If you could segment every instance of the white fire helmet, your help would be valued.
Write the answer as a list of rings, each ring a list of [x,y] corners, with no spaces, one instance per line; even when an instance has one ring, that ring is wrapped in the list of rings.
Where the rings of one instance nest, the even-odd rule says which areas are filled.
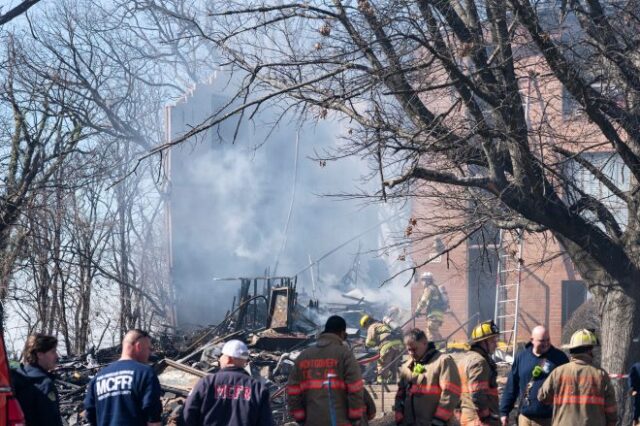
[[[421,276],[421,280],[424,284],[425,285],[433,284],[434,281],[433,276],[431,272],[424,272]]]

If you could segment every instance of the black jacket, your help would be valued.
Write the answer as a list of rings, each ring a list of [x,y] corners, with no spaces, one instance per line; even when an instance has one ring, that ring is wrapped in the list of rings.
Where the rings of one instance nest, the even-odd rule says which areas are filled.
[[[26,426],[62,426],[62,421],[59,409],[59,396],[54,381],[54,376],[36,365],[21,365],[17,370],[11,370],[12,381],[16,396],[25,415],[26,422]]]
[[[191,392],[185,404],[183,413],[185,422],[188,426],[272,426],[273,423],[269,400],[269,393],[263,383],[253,378],[243,369],[236,367],[225,368],[214,374],[209,374],[201,379]]]

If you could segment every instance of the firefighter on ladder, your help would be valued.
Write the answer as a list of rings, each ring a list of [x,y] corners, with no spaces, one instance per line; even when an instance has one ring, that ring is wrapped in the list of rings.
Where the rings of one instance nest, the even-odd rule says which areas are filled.
[[[538,398],[542,403],[553,404],[552,426],[569,425],[594,426],[614,426],[617,422],[617,408],[613,386],[607,372],[593,365],[593,348],[599,344],[597,337],[592,330],[582,329],[575,332],[572,336],[570,342],[565,348],[570,350],[570,362],[553,370],[538,392]]]
[[[459,366],[460,375],[462,384],[461,403],[461,426],[500,426],[497,379],[497,367],[491,356],[495,351],[499,334],[499,329],[492,320],[481,323],[475,326],[471,334],[471,348]]]
[[[378,347],[380,356],[377,362],[377,383],[395,383],[400,362],[400,357],[404,350],[404,346],[400,336],[396,336],[397,333],[387,324],[376,320],[365,313],[361,318],[360,323],[361,327],[367,330],[367,335],[365,341],[365,346],[369,348]]]
[[[427,337],[430,342],[438,342],[444,340],[439,330],[443,322],[444,315],[448,308],[448,303],[445,296],[435,283],[431,272],[424,272],[421,277],[421,281],[424,287],[423,293],[416,307],[415,314],[416,319],[420,315],[426,316],[426,331]]]

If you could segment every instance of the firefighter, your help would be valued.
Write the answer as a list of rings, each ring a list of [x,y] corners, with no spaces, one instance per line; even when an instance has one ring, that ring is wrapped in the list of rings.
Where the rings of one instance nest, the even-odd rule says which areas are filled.
[[[455,363],[451,357],[438,351],[433,343],[429,342],[424,332],[419,329],[413,329],[406,332],[404,336],[404,344],[410,356],[409,360],[402,366],[395,401],[395,419],[397,425],[434,426],[445,426],[453,416],[453,411],[460,399],[461,385],[460,377]]]
[[[360,320],[360,324],[363,329],[367,329],[367,336],[365,342],[365,346],[369,348],[379,347],[379,356],[377,363],[377,383],[395,383],[401,356],[404,348],[399,333],[397,333],[388,325],[376,320],[365,313]]]
[[[423,293],[416,307],[415,314],[416,318],[421,315],[425,315],[427,323],[427,338],[432,342],[437,342],[443,340],[439,330],[442,325],[445,312],[448,310],[448,303],[441,291],[435,284],[432,274],[429,272],[424,272],[421,277],[421,281],[424,287]]]
[[[383,323],[388,325],[392,328],[398,328],[400,324],[399,325],[399,320],[401,312],[398,306],[393,305],[387,311],[383,318]]]
[[[363,397],[363,382],[359,366],[352,352],[344,343],[347,337],[345,320],[339,316],[332,316],[326,322],[324,332],[319,336],[315,345],[304,350],[297,358],[288,378],[287,389],[289,409],[294,420],[307,426],[333,426],[358,423],[366,412]]]
[[[565,348],[569,349],[570,362],[553,370],[538,392],[538,399],[545,404],[553,404],[552,426],[569,425],[594,426],[614,426],[617,421],[617,409],[614,390],[607,372],[593,365],[593,348],[599,344],[594,331],[582,329],[575,332],[572,336],[569,344]]]
[[[459,365],[462,384],[461,405],[461,426],[475,426],[480,425],[485,426],[500,426],[498,399],[497,376],[497,367],[491,356],[496,349],[499,330],[492,320],[491,320],[480,323],[473,328],[471,335],[471,349]]]

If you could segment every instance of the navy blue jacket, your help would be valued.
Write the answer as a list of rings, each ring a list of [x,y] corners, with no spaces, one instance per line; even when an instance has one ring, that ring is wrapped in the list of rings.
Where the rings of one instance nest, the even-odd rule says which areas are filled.
[[[161,418],[162,407],[160,399],[161,389],[157,376],[151,367],[133,360],[119,360],[99,371],[89,384],[84,402],[87,421],[93,426],[146,426],[148,422],[159,422]]]
[[[244,369],[237,367],[227,367],[214,374],[210,374],[199,380],[186,401],[183,412],[184,419],[187,426],[273,426],[273,422],[269,399],[269,392],[263,384],[249,375]]]
[[[634,412],[633,417],[634,421],[640,420],[640,362],[633,365],[630,371],[628,380],[629,390],[637,392],[633,399],[634,407]]]
[[[517,354],[500,401],[500,416],[508,416],[518,398],[520,398],[519,413],[530,418],[551,418],[553,406],[540,403],[537,398],[538,392],[542,384],[552,370],[563,364],[568,363],[569,359],[565,353],[552,346],[546,353],[539,357],[533,354],[533,345],[529,343]],[[539,377],[533,379],[532,372],[536,365],[541,367],[543,371]]]
[[[25,415],[26,423],[27,426],[62,426],[62,421],[59,409],[59,398],[57,390],[54,383],[55,377],[36,365],[22,365],[17,369],[11,371],[13,385],[16,397]]]

